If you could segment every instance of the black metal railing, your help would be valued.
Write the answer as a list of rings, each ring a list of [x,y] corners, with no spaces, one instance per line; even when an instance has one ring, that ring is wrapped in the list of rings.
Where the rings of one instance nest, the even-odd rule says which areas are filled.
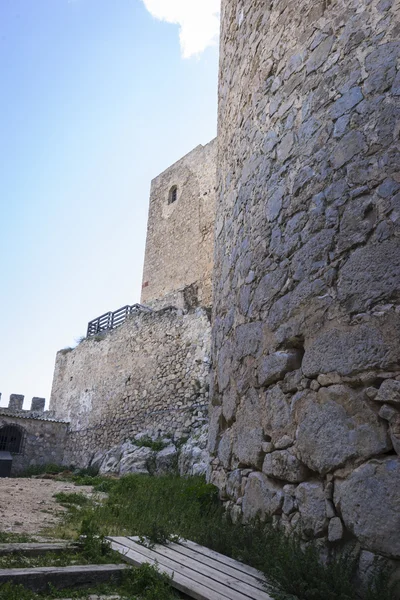
[[[125,321],[127,317],[139,311],[152,312],[150,308],[144,306],[139,304],[135,304],[131,306],[127,305],[113,312],[108,312],[93,320],[88,323],[87,333],[87,337],[102,333],[102,332],[113,329],[121,325]]]

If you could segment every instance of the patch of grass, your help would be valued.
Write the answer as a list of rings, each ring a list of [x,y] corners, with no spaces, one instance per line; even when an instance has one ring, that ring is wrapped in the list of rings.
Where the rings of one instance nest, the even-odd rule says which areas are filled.
[[[66,347],[62,349],[59,352],[59,353],[64,355],[69,353],[73,351],[75,349],[71,347]]]
[[[34,542],[36,537],[25,534],[20,534],[0,531],[0,543],[27,543]]]
[[[30,556],[19,553],[5,555],[0,557],[0,569],[17,568],[23,568],[46,567],[50,566],[61,567],[72,565],[85,565],[90,563],[82,553],[78,551],[74,552],[70,551],[66,551],[61,553],[53,553],[49,552],[38,556]]]
[[[148,436],[144,436],[141,438],[136,440],[132,440],[132,443],[139,447],[147,447],[155,451],[156,452],[158,452],[164,449],[168,444],[162,440],[160,439],[156,440],[152,440],[152,438]]]
[[[37,465],[28,467],[20,473],[15,476],[21,478],[28,478],[33,476],[37,476],[46,474],[53,475],[58,475],[68,470],[68,468],[64,466],[50,463],[43,465]]]
[[[108,497],[100,504],[90,503],[77,510],[73,505],[57,535],[74,532],[75,537],[81,531],[93,527],[92,543],[96,544],[102,535],[136,535],[154,542],[164,542],[174,536],[186,538],[251,565],[265,573],[272,587],[268,591],[275,600],[289,600],[295,597],[301,600],[355,600],[357,596],[353,580],[356,558],[350,553],[332,552],[326,564],[319,561],[318,550],[311,542],[305,547],[300,539],[287,537],[269,523],[233,523],[223,510],[216,488],[208,484],[200,477],[181,478],[173,475],[154,477],[142,475],[128,475],[118,480],[113,480],[107,489]],[[392,598],[388,580],[377,576],[370,586],[368,600],[388,600]]]
[[[172,578],[160,573],[157,568],[146,563],[134,570],[128,571],[125,575],[122,587],[123,592],[130,598],[133,596],[145,600],[172,600],[178,597],[171,586]]]
[[[72,505],[81,506],[87,505],[89,501],[88,497],[81,493],[76,493],[74,492],[70,493],[60,492],[53,495],[53,496],[58,502],[64,506]]]

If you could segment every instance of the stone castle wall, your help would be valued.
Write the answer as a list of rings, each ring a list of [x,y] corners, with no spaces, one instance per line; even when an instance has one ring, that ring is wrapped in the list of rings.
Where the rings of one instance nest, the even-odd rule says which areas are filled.
[[[58,418],[71,422],[63,463],[86,466],[97,452],[108,450],[142,432],[164,435],[169,434],[175,439],[187,436],[207,419],[209,365],[210,361],[211,329],[207,312],[201,308],[188,312],[169,308],[154,312],[140,312],[130,317],[118,328],[102,335],[88,338],[71,351],[61,351],[57,353],[50,408]]]
[[[219,100],[219,147],[214,286],[213,359],[214,369],[209,444],[213,454],[211,480],[218,485],[233,514],[272,516],[287,532],[301,531],[305,539],[321,538],[335,544],[356,540],[362,545],[364,562],[375,553],[400,559],[400,366],[400,241],[399,108],[400,4],[397,0],[280,0],[223,0]]]
[[[217,144],[214,140],[205,146],[200,145],[153,180],[151,186],[148,224],[141,303],[159,308],[170,303],[184,307],[185,301],[183,290],[190,287],[192,305],[211,306],[212,285],[211,280],[213,264],[213,237],[215,214],[216,155]],[[177,187],[176,201],[169,204],[169,194],[173,186]]]

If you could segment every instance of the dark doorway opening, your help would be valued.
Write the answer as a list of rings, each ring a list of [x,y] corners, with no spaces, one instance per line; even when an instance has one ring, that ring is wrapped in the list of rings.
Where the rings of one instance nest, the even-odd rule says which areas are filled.
[[[14,426],[6,426],[0,429],[0,451],[6,451],[17,454],[21,452],[22,440],[22,433],[20,429]]]

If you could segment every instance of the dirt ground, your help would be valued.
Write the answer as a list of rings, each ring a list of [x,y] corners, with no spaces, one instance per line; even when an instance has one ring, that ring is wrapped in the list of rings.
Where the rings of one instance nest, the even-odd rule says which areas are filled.
[[[93,489],[89,486],[81,486],[77,487],[72,483],[48,479],[0,478],[0,531],[11,533],[24,534],[39,536],[44,528],[55,526],[60,515],[66,510],[55,501],[53,495],[59,492],[78,492],[90,495]]]

